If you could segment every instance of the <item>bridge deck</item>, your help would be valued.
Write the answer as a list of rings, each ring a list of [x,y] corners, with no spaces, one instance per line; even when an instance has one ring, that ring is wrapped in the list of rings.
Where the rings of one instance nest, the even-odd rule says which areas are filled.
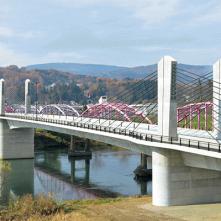
[[[5,119],[12,122],[21,122],[17,126],[17,128],[22,127],[41,127],[41,125],[49,125],[50,128],[57,127],[61,127],[65,129],[70,129],[74,131],[80,131],[84,133],[88,133],[88,132],[101,136],[107,136],[112,137],[111,140],[119,136],[122,143],[122,134],[124,140],[130,140],[129,136],[132,138],[134,143],[134,137],[138,145],[139,144],[145,146],[172,149],[176,149],[180,151],[189,152],[193,152],[197,154],[205,155],[207,156],[209,151],[210,153],[214,152],[216,153],[215,157],[221,158],[221,154],[216,154],[221,152],[220,141],[215,139],[214,138],[212,132],[194,130],[192,129],[178,128],[178,138],[167,137],[159,135],[157,125],[143,124],[120,121],[116,121],[103,119],[86,118],[65,116],[45,115],[40,115],[36,116],[31,114],[27,115],[19,114],[8,114],[5,116],[0,116],[0,118]],[[12,127],[16,128],[14,123]],[[207,153],[201,152],[206,151]],[[127,136],[128,138],[124,137]]]

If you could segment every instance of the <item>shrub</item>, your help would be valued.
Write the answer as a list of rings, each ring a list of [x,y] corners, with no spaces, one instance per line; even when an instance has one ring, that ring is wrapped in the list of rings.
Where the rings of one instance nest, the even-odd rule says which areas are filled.
[[[34,216],[41,217],[45,217],[53,215],[62,211],[64,209],[56,203],[50,196],[46,197],[47,196],[40,195],[35,198],[34,199],[32,195],[27,195],[22,197],[21,197],[16,200],[10,202],[8,207],[0,212],[0,220],[3,221],[14,221],[27,220],[32,217]]]

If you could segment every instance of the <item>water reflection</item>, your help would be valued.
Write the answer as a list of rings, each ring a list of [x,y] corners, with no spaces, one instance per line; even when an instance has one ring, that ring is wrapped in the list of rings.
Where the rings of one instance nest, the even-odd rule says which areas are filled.
[[[84,171],[84,177],[82,178],[77,177],[76,161],[79,161],[79,159],[71,158],[69,158],[69,161],[71,165],[71,182],[73,183],[77,182],[81,181],[79,182],[86,184],[84,185],[89,185],[90,175],[90,160],[92,159],[86,158],[87,159],[82,159],[83,162],[84,160],[84,167],[82,168]]]
[[[1,191],[0,197],[1,205],[6,203],[8,202],[10,198],[14,198],[17,196],[21,196],[27,194],[34,194],[34,160],[30,159],[26,160],[11,160],[9,161],[10,165],[10,170],[5,172],[4,170],[0,171],[1,176],[0,179],[1,180],[0,185],[0,193]]]
[[[34,195],[42,193],[45,194],[52,193],[56,199],[62,200],[65,199],[76,199],[102,197],[115,197],[121,195],[128,195],[151,194],[152,190],[152,182],[134,180],[133,170],[140,164],[140,155],[127,151],[99,151],[93,152],[92,159],[78,159],[68,158],[67,152],[58,150],[54,151],[44,151],[35,154],[35,160],[15,160],[9,161],[11,165],[11,171],[6,175],[0,170],[0,196],[1,204],[8,201],[10,197],[20,196],[28,193]]]

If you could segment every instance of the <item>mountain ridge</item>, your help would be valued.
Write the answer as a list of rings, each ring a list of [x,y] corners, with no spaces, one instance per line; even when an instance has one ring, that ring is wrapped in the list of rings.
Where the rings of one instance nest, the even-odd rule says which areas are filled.
[[[72,73],[73,74],[77,74],[97,77],[114,78],[119,79],[132,78],[130,79],[142,78],[149,74],[153,72],[157,69],[157,65],[155,64],[144,66],[127,67],[110,65],[91,64],[69,63],[46,63],[44,64],[37,64],[31,65],[24,67],[28,70],[55,70]],[[179,63],[178,66],[179,69],[184,69],[188,71],[196,73],[200,75],[206,74],[208,72],[212,70],[212,66],[210,65],[192,65]]]

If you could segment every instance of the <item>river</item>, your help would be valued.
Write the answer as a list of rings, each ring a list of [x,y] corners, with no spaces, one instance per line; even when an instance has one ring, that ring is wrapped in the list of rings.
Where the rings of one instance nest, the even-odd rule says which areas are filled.
[[[53,151],[45,151],[35,152],[35,160],[11,160],[9,161],[11,169],[7,174],[1,173],[0,186],[1,193],[0,197],[2,205],[3,204],[7,203],[9,199],[26,194],[38,195],[39,194],[51,194],[56,200],[83,199],[91,199],[99,197],[110,197],[136,195],[152,194],[152,181],[136,181],[134,178],[133,170],[140,164],[140,155],[129,151],[114,151],[110,150],[94,151],[91,159],[75,160],[72,158],[68,158],[67,150],[61,149],[57,149]]]

